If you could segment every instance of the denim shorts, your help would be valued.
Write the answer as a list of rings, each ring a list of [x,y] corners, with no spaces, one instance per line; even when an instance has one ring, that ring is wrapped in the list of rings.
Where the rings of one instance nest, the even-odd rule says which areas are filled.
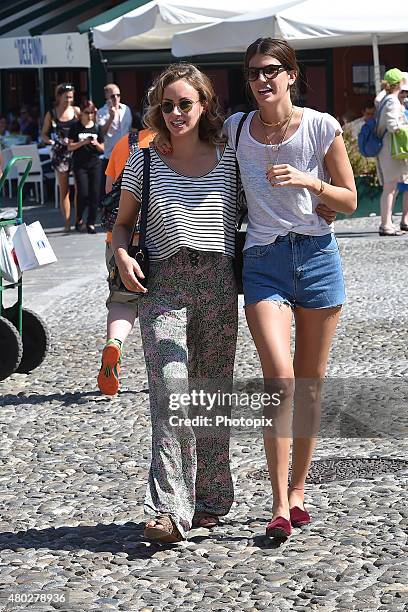
[[[343,304],[345,300],[345,287],[338,245],[334,233],[320,236],[310,236],[291,232],[284,236],[278,236],[273,244],[256,245],[244,250],[243,282],[245,305],[254,304],[263,300],[284,302],[293,308],[297,306],[317,309],[333,307]]]

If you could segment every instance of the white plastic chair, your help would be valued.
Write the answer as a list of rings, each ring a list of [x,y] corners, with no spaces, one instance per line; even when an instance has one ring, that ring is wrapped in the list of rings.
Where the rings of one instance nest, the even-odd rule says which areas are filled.
[[[3,151],[3,156],[9,158],[17,156],[30,156],[32,159],[32,166],[26,180],[26,184],[34,182],[35,188],[36,201],[38,202],[38,184],[40,187],[40,203],[44,205],[44,190],[42,165],[36,144],[32,144],[30,145],[13,145]],[[9,197],[12,197],[12,181],[20,178],[24,172],[26,166],[24,162],[16,162],[12,168],[8,176],[8,183]]]

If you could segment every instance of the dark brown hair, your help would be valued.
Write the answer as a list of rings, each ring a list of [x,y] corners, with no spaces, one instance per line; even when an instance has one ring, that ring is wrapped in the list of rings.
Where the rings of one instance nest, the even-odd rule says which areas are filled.
[[[277,59],[286,71],[295,72],[298,77],[299,76],[300,70],[296,56],[295,51],[285,40],[275,39],[268,37],[262,37],[250,44],[246,51],[244,59],[244,70],[248,69],[249,63],[253,56],[257,54],[268,55]],[[291,87],[291,93],[292,97],[296,94],[296,81]]]
[[[95,114],[97,109],[94,103],[90,100],[86,100],[81,106],[81,112],[86,111],[84,110],[89,110]]]
[[[169,65],[155,80],[148,92],[148,106],[143,121],[147,127],[168,139],[170,135],[163,117],[161,109],[161,105],[163,98],[164,89],[169,85],[178,80],[183,80],[190,84],[197,91],[200,101],[205,108],[199,123],[199,136],[201,140],[216,144],[225,142],[225,138],[221,135],[223,121],[218,100],[213,87],[212,83],[208,77],[192,64],[182,62]]]

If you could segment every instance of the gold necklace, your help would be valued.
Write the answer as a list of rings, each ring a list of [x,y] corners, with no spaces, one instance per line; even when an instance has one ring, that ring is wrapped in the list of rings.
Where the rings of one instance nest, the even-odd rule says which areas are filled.
[[[265,127],[263,126],[265,137],[265,147],[267,151],[268,156],[271,161],[271,163],[267,164],[267,170],[270,170],[273,166],[278,164],[280,149],[288,130],[294,110],[292,105],[292,109],[290,115],[286,119],[287,123],[284,131],[282,136],[280,140],[277,144],[273,145],[271,142],[270,138],[267,133]],[[276,147],[276,152],[277,152],[275,161],[272,164],[271,152],[268,148],[268,145]]]
[[[275,123],[268,123],[263,120],[261,115],[261,111],[259,109],[258,112],[258,116],[262,124],[267,127],[279,127],[285,124],[286,122],[291,116],[293,112],[293,105],[291,111],[284,119],[279,121]]]

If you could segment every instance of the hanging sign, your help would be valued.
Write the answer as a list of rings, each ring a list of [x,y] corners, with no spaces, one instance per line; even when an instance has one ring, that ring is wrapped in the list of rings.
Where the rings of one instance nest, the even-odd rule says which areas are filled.
[[[59,68],[90,67],[89,43],[87,34],[72,33],[60,34],[31,37],[0,38],[0,68]]]

